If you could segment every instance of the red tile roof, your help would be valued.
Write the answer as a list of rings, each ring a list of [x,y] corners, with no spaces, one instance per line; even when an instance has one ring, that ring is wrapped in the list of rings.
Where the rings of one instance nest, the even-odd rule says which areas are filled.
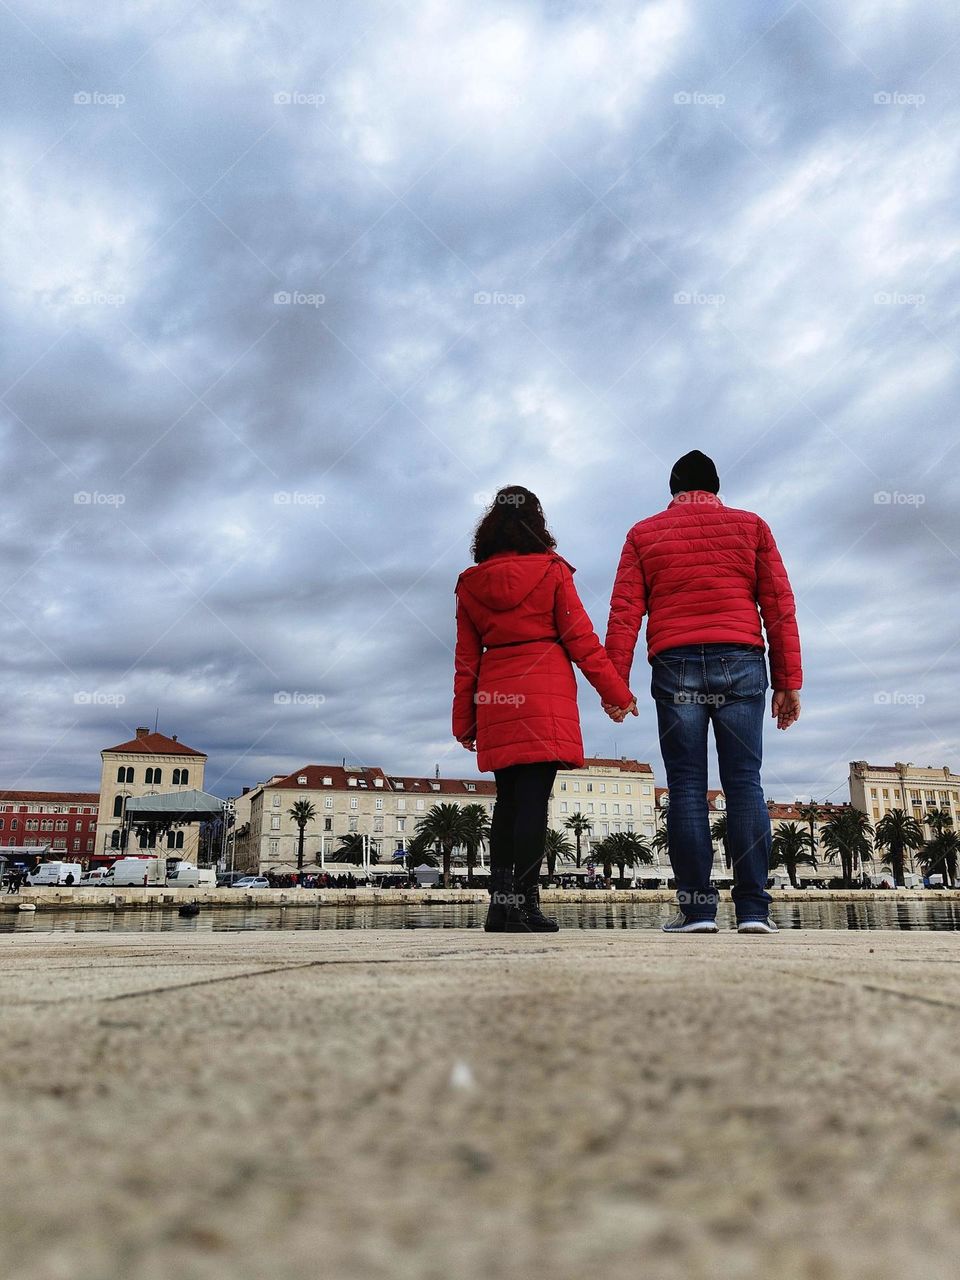
[[[322,789],[324,776],[333,779],[330,785],[334,789],[343,789],[347,787],[347,778],[354,778],[358,785],[361,780],[367,784],[366,788],[357,789],[382,790],[388,789],[383,771],[379,768],[362,768],[348,769],[341,766],[309,764],[264,785],[270,789]],[[303,776],[308,780],[303,784],[298,783],[297,779]],[[375,788],[375,780],[381,778],[381,787]]]
[[[140,752],[150,754],[179,755],[195,756],[206,758],[206,754],[179,742],[174,738],[158,732],[147,732],[137,736],[133,739],[104,750],[100,754]]]
[[[0,791],[0,803],[18,802],[23,803],[66,804],[89,805],[99,805],[99,792],[63,792],[7,789]]]
[[[310,764],[303,767],[276,781],[266,784],[270,788],[298,790],[325,789],[323,779],[328,776],[332,781],[326,789],[347,789],[351,778],[355,780],[350,790],[423,794],[496,796],[495,782],[483,779],[469,779],[433,778],[386,774],[381,768],[345,768],[341,766]],[[298,783],[298,777],[306,777],[306,783]],[[377,786],[376,779],[381,779],[381,785]]]
[[[406,777],[392,774],[388,776],[393,791],[418,794],[460,795],[464,794],[496,797],[496,782],[484,779],[466,779]],[[398,787],[396,783],[402,783],[403,787]]]
[[[583,768],[596,767],[605,767],[611,769],[618,769],[625,772],[639,772],[652,774],[653,770],[650,764],[633,759],[623,758],[616,759],[612,758],[598,758],[586,757]]]

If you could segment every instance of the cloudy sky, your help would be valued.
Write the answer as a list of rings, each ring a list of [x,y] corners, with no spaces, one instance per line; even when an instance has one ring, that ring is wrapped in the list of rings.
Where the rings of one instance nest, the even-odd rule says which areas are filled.
[[[804,718],[787,733],[768,732],[766,790],[772,798],[843,796],[849,759],[960,765],[957,719],[958,432],[958,13],[914,0],[684,3],[429,0],[72,6],[13,0],[0,13],[8,70],[2,81],[2,352],[0,558],[0,786],[97,787],[100,750],[153,723],[209,754],[207,786],[222,795],[306,762],[365,762],[397,771],[472,775],[476,761],[449,738],[454,586],[485,498],[504,482],[535,488],[601,635],[617,556],[628,526],[665,505],[671,461],[694,446],[716,457],[727,504],[761,511],[775,531],[797,593],[806,672]],[[643,714],[617,730],[582,685],[585,747],[660,763],[642,646],[633,679]]]

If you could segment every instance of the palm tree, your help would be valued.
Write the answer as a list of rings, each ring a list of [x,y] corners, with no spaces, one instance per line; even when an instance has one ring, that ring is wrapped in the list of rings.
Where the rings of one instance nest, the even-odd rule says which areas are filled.
[[[664,824],[658,828],[651,841],[651,847],[658,855],[663,856],[665,853],[669,859],[669,839],[666,825]]]
[[[361,834],[354,832],[340,837],[336,860],[359,866],[363,864],[365,851],[364,838]],[[376,862],[376,856],[371,852],[371,860]]]
[[[476,858],[484,842],[489,839],[490,827],[490,818],[485,808],[479,802],[462,807],[462,815],[466,828],[466,836],[464,842],[467,865],[467,885],[473,887],[473,876]]]
[[[724,855],[724,861],[727,868],[731,868],[731,857],[729,849],[727,821],[727,814],[721,814],[713,823],[710,828],[710,831],[712,839],[722,844]]]
[[[816,824],[820,817],[820,809],[816,802],[812,801],[799,806],[798,811],[799,817],[808,825],[810,840],[810,849],[815,858],[817,851],[817,843]]]
[[[317,815],[313,804],[308,800],[302,799],[295,802],[288,811],[288,816],[294,819],[299,829],[297,855],[297,865],[298,877],[302,876],[304,861],[304,850],[305,830],[307,823],[315,820]]]
[[[563,833],[551,828],[547,829],[545,843],[545,855],[547,867],[547,876],[552,879],[556,873],[557,858],[568,859],[573,850],[573,846]]]
[[[875,845],[887,851],[883,861],[891,866],[896,886],[904,886],[904,852],[920,849],[924,843],[923,831],[916,819],[901,809],[896,808],[886,812],[876,825],[875,836]]]
[[[470,820],[464,820],[463,809],[459,805],[452,803],[441,803],[433,805],[427,814],[417,822],[417,831],[426,835],[430,842],[441,852],[443,869],[442,876],[444,889],[450,887],[450,868],[453,849],[457,846],[465,846],[470,837]]]
[[[604,878],[609,881],[612,877],[612,868],[614,864],[619,868],[621,887],[624,885],[626,866],[649,865],[654,861],[652,851],[640,835],[634,832],[615,832],[607,837],[594,847],[594,855],[602,859]]]
[[[591,829],[590,821],[578,810],[564,821],[564,827],[574,833],[576,844],[576,867],[581,868],[582,850],[582,836],[585,834],[589,836]]]
[[[772,839],[770,867],[785,866],[792,886],[798,889],[797,864],[806,863],[816,867],[816,857],[811,844],[811,836],[800,828],[795,822],[779,823]]]
[[[438,866],[438,860],[434,854],[431,839],[426,835],[421,833],[414,836],[406,847],[404,862],[407,871],[412,874],[417,866],[425,865],[431,867]]]
[[[930,826],[934,833],[933,837],[923,845],[918,854],[918,859],[930,875],[932,868],[938,868],[943,877],[946,886],[951,886],[957,877],[958,859],[960,855],[960,838],[953,829],[953,821],[948,809],[931,809],[925,816],[924,821]]]
[[[865,813],[852,807],[843,809],[840,813],[834,815],[820,830],[822,845],[839,857],[844,888],[852,888],[853,870],[856,862],[870,856],[869,837],[874,833]]]

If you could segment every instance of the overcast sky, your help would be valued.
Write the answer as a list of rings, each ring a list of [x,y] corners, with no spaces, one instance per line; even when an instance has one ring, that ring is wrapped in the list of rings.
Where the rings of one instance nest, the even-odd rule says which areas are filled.
[[[3,273],[0,552],[0,787],[97,788],[101,749],[154,724],[208,754],[207,787],[222,795],[307,762],[365,763],[404,773],[475,774],[475,760],[449,737],[455,583],[484,499],[505,482],[535,489],[601,636],[617,557],[629,525],[666,505],[670,463],[694,446],[716,458],[726,504],[760,511],[774,529],[797,595],[806,674],[803,719],[785,734],[767,730],[767,796],[844,799],[849,759],[960,765],[957,712],[958,438],[958,12],[925,3],[606,2],[190,3],[80,6],[13,0],[0,11],[4,50],[0,269]],[[633,673],[642,715],[617,729],[580,682],[586,751],[640,757],[662,774],[642,644]]]

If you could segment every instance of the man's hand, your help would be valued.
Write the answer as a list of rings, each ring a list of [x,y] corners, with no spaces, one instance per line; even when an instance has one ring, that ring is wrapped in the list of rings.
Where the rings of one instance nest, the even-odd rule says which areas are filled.
[[[602,703],[603,710],[617,723],[621,723],[628,713],[638,717],[637,700],[633,698],[628,706],[622,708],[610,703]]]
[[[476,751],[476,743],[475,738],[466,738],[464,739],[459,739],[460,745],[469,751]]]
[[[771,712],[772,717],[776,718],[778,729],[784,730],[798,720],[800,715],[800,692],[796,690],[778,690],[773,693]]]

